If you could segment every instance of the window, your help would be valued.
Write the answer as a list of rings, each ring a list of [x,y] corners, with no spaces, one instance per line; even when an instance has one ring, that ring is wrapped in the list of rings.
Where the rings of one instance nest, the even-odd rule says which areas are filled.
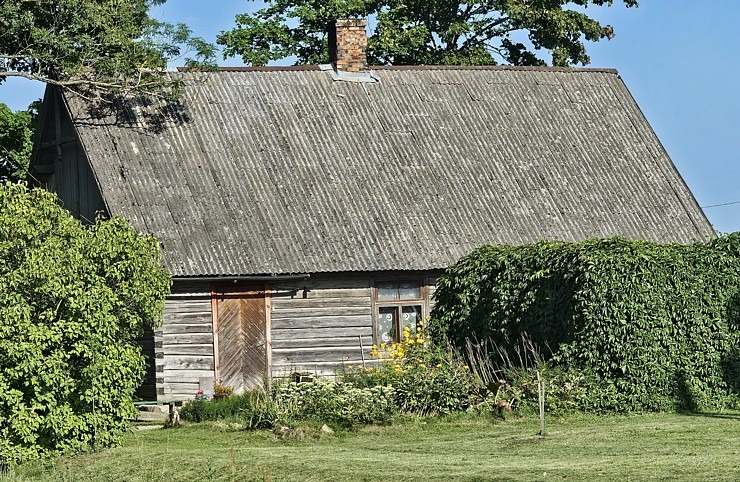
[[[421,282],[377,282],[376,287],[376,295],[375,299],[376,311],[376,340],[378,344],[382,343],[399,342],[404,327],[408,326],[414,331],[421,322],[425,306]]]

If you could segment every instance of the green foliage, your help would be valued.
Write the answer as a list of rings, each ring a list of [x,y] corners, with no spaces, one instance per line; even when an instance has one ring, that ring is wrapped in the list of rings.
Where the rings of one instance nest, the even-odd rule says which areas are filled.
[[[187,66],[214,67],[215,47],[191,35],[191,31],[183,24],[175,25],[161,22],[149,16],[149,10],[167,0],[131,0],[123,4],[118,0],[55,0],[51,1],[0,1],[0,84],[6,77],[20,76],[58,85],[79,91],[84,90],[86,96],[96,92],[128,92],[133,91],[149,93],[161,92],[170,85],[164,77],[158,74],[166,65],[167,61],[180,57],[184,48],[193,53],[193,58],[184,59]]]
[[[371,352],[379,361],[367,367],[349,367],[338,374],[343,381],[362,387],[385,386],[393,388],[394,403],[402,413],[424,416],[431,416],[467,410],[483,387],[476,386],[470,370],[462,358],[450,349],[446,343],[432,344],[425,341],[426,335],[420,326],[414,334],[405,326],[402,342],[372,348]]]
[[[32,104],[27,111],[12,112],[5,104],[0,103],[0,182],[8,180],[16,181],[25,179],[33,145],[33,137],[37,116],[37,103]]]
[[[274,426],[278,418],[277,406],[269,396],[262,390],[256,389],[240,394],[212,401],[204,400],[194,400],[185,405],[180,411],[180,415],[183,420],[194,422],[236,420],[243,421],[248,429],[268,429]]]
[[[359,388],[349,383],[317,381],[309,383],[279,383],[275,385],[270,396],[258,389],[228,398],[211,401],[197,400],[188,403],[179,413],[184,420],[195,422],[232,420],[241,422],[248,429],[269,429],[281,425],[287,425],[309,421],[332,424],[338,427],[349,428],[357,425],[388,423],[396,414],[392,389],[380,386],[375,387]]]
[[[582,11],[565,7],[612,6],[614,0],[580,0],[546,1],[511,0],[466,3],[446,1],[397,0],[338,0],[329,2],[321,0],[269,0],[266,7],[255,12],[237,15],[237,27],[218,36],[218,43],[225,46],[224,57],[241,56],[244,62],[251,65],[264,65],[271,61],[296,56],[298,64],[328,63],[326,28],[328,22],[339,18],[374,17],[377,25],[368,43],[368,58],[374,64],[415,65],[492,65],[500,61],[516,65],[542,65],[546,63],[535,53],[545,50],[551,55],[553,65],[589,64],[590,60],[583,42],[614,37],[612,26],[603,26]],[[531,48],[516,40],[526,34]],[[637,0],[622,0],[627,7],[637,6]]]
[[[115,444],[126,427],[125,419],[135,416],[132,397],[144,374],[144,360],[135,341],[147,326],[153,327],[160,318],[165,296],[169,291],[169,277],[161,264],[157,244],[153,238],[139,236],[122,219],[100,220],[87,228],[58,206],[54,195],[41,190],[28,191],[24,185],[6,183],[0,186],[0,465],[54,453]]]
[[[400,410],[406,413],[427,416],[452,413],[465,410],[470,406],[473,387],[467,366],[459,362],[449,365],[433,366],[429,368],[417,366],[410,368],[394,385],[396,402]]]
[[[380,424],[389,422],[398,412],[394,403],[394,390],[388,387],[378,386],[367,388],[359,388],[349,383],[316,381],[311,383],[298,383],[280,384],[275,387],[274,399],[284,420],[316,420],[333,424],[340,427],[350,427],[363,424]]]
[[[549,346],[554,352],[549,364],[569,369],[561,377],[584,375],[590,398],[574,402],[575,406],[599,410],[640,410],[707,409],[737,405],[740,392],[740,360],[737,348],[740,344],[738,325],[740,282],[740,234],[733,234],[704,244],[664,245],[618,238],[571,243],[545,243],[514,247],[482,247],[452,266],[440,280],[431,330],[436,339],[448,338],[455,346],[465,346],[466,339],[493,340],[497,346],[508,347],[525,331],[538,346]],[[609,394],[608,399],[596,396],[598,391]],[[557,380],[555,385],[565,386],[568,380]]]

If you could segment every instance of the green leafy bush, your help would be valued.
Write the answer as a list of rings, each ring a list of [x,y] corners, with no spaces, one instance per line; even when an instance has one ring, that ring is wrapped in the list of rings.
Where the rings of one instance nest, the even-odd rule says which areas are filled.
[[[521,411],[536,413],[539,405],[539,399],[537,373],[539,372],[544,381],[545,393],[545,410],[549,414],[558,416],[578,412],[595,412],[600,413],[629,411],[622,407],[620,399],[613,384],[601,379],[592,373],[577,369],[550,365],[545,363],[536,368],[516,370],[508,370],[506,375],[507,383],[505,392],[501,397],[512,400],[516,400],[516,405]]]
[[[378,386],[367,388],[359,388],[350,383],[319,381],[309,383],[292,383],[276,385],[273,397],[284,420],[316,420],[334,424],[341,427],[351,427],[357,425],[387,423],[398,413],[394,402],[394,390],[388,387]]]
[[[428,416],[466,410],[471,404],[473,393],[473,388],[467,367],[463,364],[445,365],[428,368],[417,366],[409,368],[398,380],[394,386],[396,402],[400,410],[406,413]]]
[[[201,400],[190,401],[180,412],[182,419],[194,422],[231,420],[240,422],[248,429],[270,429],[280,424],[284,425],[308,421],[317,421],[321,423],[331,423],[336,426],[345,428],[365,424],[376,424],[389,422],[397,412],[393,399],[393,390],[385,387],[359,388],[347,383],[324,381],[317,381],[309,383],[276,383],[270,395],[259,389],[253,390],[228,398],[211,401]]]
[[[451,267],[439,280],[436,305],[430,329],[435,340],[448,339],[456,346],[463,347],[468,339],[493,340],[497,346],[510,347],[522,333],[528,333],[535,344],[552,349],[551,365],[569,369],[564,373],[582,373],[591,391],[588,402],[576,402],[600,410],[669,410],[679,408],[696,409],[738,406],[740,363],[737,348],[740,344],[738,325],[740,282],[740,234],[732,234],[706,243],[665,245],[619,238],[571,243],[542,243],[513,247],[481,247]],[[609,394],[609,400],[598,397],[594,390]]]
[[[462,358],[452,351],[445,342],[434,344],[428,342],[425,332],[420,325],[413,333],[409,327],[405,327],[401,342],[372,347],[371,353],[378,361],[367,367],[350,367],[338,374],[342,380],[362,387],[383,386],[393,387],[395,404],[402,412],[417,415],[433,415],[465,410],[470,406],[477,390],[473,382],[469,368]]]
[[[0,465],[7,465],[43,455],[115,444],[126,427],[125,419],[137,415],[131,399],[144,374],[144,360],[135,341],[145,326],[154,326],[160,318],[165,296],[169,291],[170,279],[161,264],[156,241],[136,234],[122,219],[100,220],[87,228],[59,207],[54,196],[41,190],[28,191],[24,185],[4,184],[0,186]]]
[[[263,390],[255,389],[247,392],[229,397],[211,401],[205,400],[192,400],[180,410],[180,415],[183,420],[194,422],[225,420],[237,420],[244,423],[247,428],[254,429],[268,429],[274,426],[279,416],[277,406],[273,401]]]

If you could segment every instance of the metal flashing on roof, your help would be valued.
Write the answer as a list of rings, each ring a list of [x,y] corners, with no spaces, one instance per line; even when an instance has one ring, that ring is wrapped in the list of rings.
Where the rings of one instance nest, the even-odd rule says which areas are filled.
[[[318,68],[322,71],[329,71],[334,81],[340,81],[360,83],[375,83],[380,81],[380,78],[371,71],[357,72],[349,72],[335,69],[333,65],[329,64],[321,64]]]

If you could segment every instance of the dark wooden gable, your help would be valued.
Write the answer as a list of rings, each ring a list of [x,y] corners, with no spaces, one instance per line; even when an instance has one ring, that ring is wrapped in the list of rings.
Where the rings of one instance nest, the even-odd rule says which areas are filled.
[[[71,119],[63,98],[55,87],[47,87],[41,111],[39,132],[35,141],[35,147],[31,165],[32,182],[56,193],[61,204],[76,217],[86,222],[93,222],[98,212],[108,212],[97,182]]]

